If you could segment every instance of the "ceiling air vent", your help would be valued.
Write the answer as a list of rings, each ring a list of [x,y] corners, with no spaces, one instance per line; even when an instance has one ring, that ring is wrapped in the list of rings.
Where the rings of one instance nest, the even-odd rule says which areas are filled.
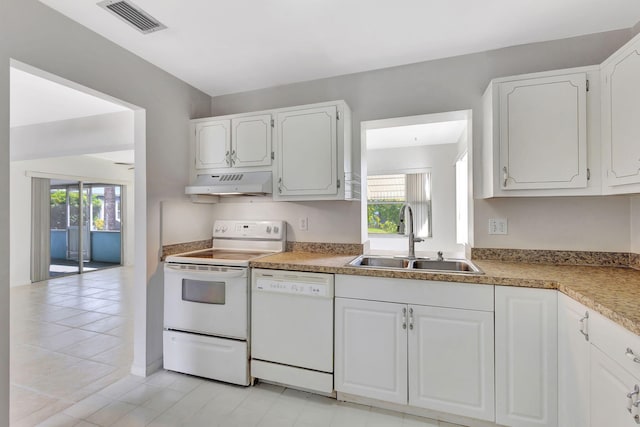
[[[135,5],[129,1],[124,1],[107,0],[97,3],[100,7],[104,8],[144,34],[147,34],[167,28],[167,27]]]

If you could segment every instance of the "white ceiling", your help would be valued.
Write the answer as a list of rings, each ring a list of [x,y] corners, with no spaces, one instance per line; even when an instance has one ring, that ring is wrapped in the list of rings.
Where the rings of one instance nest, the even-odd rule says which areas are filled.
[[[213,96],[411,63],[516,45],[631,27],[640,20],[640,0],[405,0],[401,1],[341,0],[188,0],[135,0],[136,4],[166,25],[168,29],[144,36],[98,6],[95,1],[39,0],[192,85]]]
[[[97,115],[123,111],[128,111],[125,107],[115,104],[44,78],[39,77],[16,68],[10,67],[10,126],[15,127]]]
[[[457,143],[465,130],[467,125],[467,120],[456,120],[454,121],[439,122],[413,125],[392,127],[377,129],[367,130],[366,138],[367,150],[374,150],[392,148],[446,144]]]

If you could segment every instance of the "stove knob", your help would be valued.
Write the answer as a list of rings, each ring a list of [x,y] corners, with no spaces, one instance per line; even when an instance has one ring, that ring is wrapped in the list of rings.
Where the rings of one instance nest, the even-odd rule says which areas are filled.
[[[279,231],[279,227],[278,226],[274,226],[273,228],[273,232],[276,233],[280,232]]]
[[[228,227],[227,226],[223,226],[221,230],[223,233],[227,231]]]
[[[269,233],[271,233],[271,226],[267,226],[266,228],[266,232]]]

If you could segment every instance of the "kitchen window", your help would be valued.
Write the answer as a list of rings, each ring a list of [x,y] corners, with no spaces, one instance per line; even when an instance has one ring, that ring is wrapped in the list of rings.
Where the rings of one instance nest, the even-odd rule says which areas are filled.
[[[400,209],[404,203],[409,203],[413,211],[416,237],[432,237],[431,226],[431,174],[427,172],[420,173],[402,173],[367,176],[367,212],[369,237],[398,237],[397,231]]]

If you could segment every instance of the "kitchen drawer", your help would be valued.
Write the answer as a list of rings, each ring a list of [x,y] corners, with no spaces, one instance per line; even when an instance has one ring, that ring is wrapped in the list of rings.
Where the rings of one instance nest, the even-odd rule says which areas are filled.
[[[636,335],[614,322],[597,313],[590,311],[589,326],[589,336],[591,343],[597,347],[607,355],[618,363],[636,377],[640,377],[640,336]]]
[[[488,285],[408,279],[385,278],[364,276],[346,275],[335,275],[335,296],[338,297],[430,306],[485,311],[494,311],[494,286]]]

